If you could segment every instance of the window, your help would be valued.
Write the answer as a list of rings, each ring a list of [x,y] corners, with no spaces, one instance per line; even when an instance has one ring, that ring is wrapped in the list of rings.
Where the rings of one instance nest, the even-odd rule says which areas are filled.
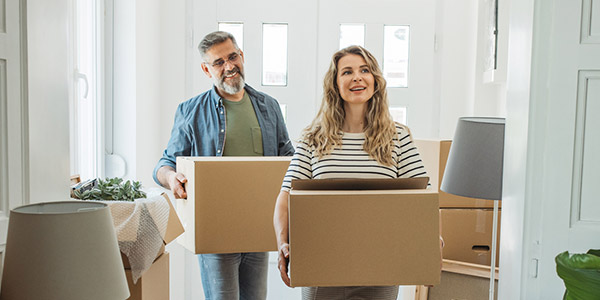
[[[386,25],[384,28],[384,48],[383,71],[388,87],[408,87],[408,78],[409,46],[409,26],[392,26]]]
[[[101,111],[101,71],[98,67],[102,63],[100,57],[101,49],[100,36],[101,32],[99,18],[99,2],[86,0],[75,0],[74,5],[73,35],[74,39],[73,55],[74,79],[70,108],[70,139],[71,161],[71,174],[79,174],[82,180],[100,177],[102,169],[100,165],[101,145],[101,129],[99,125],[102,116]]]
[[[263,50],[262,81],[262,86],[287,86],[287,34],[288,24],[275,24],[263,23]]]
[[[402,124],[407,125],[407,117],[406,112],[407,114],[407,108],[405,107],[389,107],[389,110],[392,117],[394,121],[399,123]]]
[[[339,45],[339,50],[349,46],[354,45],[359,45],[364,47],[365,32],[365,28],[364,24],[340,24]]]
[[[243,31],[243,23],[229,22],[220,22],[219,21],[218,26],[219,31],[223,31],[231,33],[234,37],[239,48],[243,51],[243,36],[244,38]]]

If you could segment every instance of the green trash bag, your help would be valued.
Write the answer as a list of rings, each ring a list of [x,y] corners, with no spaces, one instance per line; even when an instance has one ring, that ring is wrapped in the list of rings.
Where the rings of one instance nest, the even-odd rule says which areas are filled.
[[[590,250],[585,254],[574,254],[570,255],[566,251],[556,256],[555,261],[557,265],[557,275],[563,280],[566,287],[566,291],[563,298],[565,300],[600,300],[600,250]]]

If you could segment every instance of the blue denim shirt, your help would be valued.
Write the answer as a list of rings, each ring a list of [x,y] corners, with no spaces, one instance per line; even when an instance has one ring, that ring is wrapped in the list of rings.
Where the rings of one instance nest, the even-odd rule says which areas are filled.
[[[176,112],[170,139],[162,157],[158,162],[153,172],[153,177],[156,183],[160,184],[156,176],[158,169],[164,166],[176,167],[176,156],[222,156],[224,146],[226,127],[225,110],[222,99],[218,94],[214,85],[211,90],[205,92],[180,104]],[[284,123],[280,108],[277,101],[269,95],[256,91],[247,84],[244,89],[248,94],[253,106],[262,132],[263,156],[291,156],[295,152],[288,135],[287,129]]]

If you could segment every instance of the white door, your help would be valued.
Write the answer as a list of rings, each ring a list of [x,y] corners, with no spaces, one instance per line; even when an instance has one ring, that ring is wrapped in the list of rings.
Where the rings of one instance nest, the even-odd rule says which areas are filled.
[[[406,122],[415,136],[423,137],[437,137],[439,120],[434,112],[439,105],[434,98],[434,47],[436,6],[434,0],[416,1],[393,1],[389,0],[373,2],[354,0],[331,0],[327,1],[319,1],[318,40],[318,60],[316,77],[318,78],[318,95],[322,95],[322,80],[328,68],[333,53],[339,49],[340,39],[340,24],[364,25],[364,47],[376,57],[383,71],[384,67],[384,44],[392,42],[384,40],[384,26],[409,26],[406,35],[408,42],[408,60],[407,87],[392,87],[388,78],[388,95],[391,107],[406,107]],[[402,51],[397,48],[393,51]]]
[[[23,204],[26,198],[25,190],[23,186],[23,171],[24,167],[22,145],[23,128],[22,83],[21,25],[21,1],[17,0],[0,1],[0,255],[3,260],[8,224],[8,218],[10,209]]]
[[[541,167],[534,169],[537,183],[531,196],[531,218],[525,221],[538,220],[526,231],[533,239],[525,242],[534,246],[526,262],[539,261],[537,271],[534,262],[527,273],[522,295],[527,299],[561,299],[564,292],[563,282],[556,274],[555,256],[564,251],[583,253],[590,249],[600,249],[600,203],[597,190],[600,165],[600,71],[600,0],[574,1],[570,0],[538,1],[536,12],[540,14],[541,26],[533,32],[541,32],[547,42],[541,43],[543,49],[534,50],[534,74],[538,74],[539,78],[532,77],[534,98],[539,90],[537,104],[532,107],[533,121],[536,154],[542,155]]]

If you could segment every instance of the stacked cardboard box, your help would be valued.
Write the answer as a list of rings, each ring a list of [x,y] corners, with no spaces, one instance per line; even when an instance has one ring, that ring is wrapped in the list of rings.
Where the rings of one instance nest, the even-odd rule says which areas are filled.
[[[171,242],[176,238],[183,233],[184,229],[173,205],[167,195],[163,194],[169,205],[169,215],[166,232],[163,240],[163,244],[159,251],[155,260],[148,270],[145,271],[135,284],[133,282],[131,267],[128,259],[122,252],[121,254],[130,293],[128,300],[160,300],[169,299],[169,253],[165,251],[165,245]]]
[[[427,297],[423,299],[434,300],[458,299],[471,300],[489,299],[490,275],[490,270],[489,266],[480,265],[448,260],[444,260],[442,276],[440,284],[428,289],[427,290]],[[498,294],[498,290],[496,287],[494,298],[497,299]],[[496,270],[496,286],[498,282],[498,273]]]
[[[162,300],[169,299],[169,252],[164,252],[156,259],[149,269],[145,271],[142,277],[134,284],[133,282],[131,270],[126,268],[125,271],[130,293],[128,300]]]
[[[431,179],[431,183],[439,192],[441,231],[445,244],[443,251],[443,258],[477,264],[490,265],[491,259],[493,208],[494,202],[490,200],[470,198],[452,195],[439,190],[442,180],[451,144],[450,140],[416,140],[415,142],[421,155],[424,164]],[[499,247],[500,218],[498,218],[498,228],[497,251]],[[495,261],[498,266],[498,254]],[[502,202],[499,201],[499,208]]]
[[[441,285],[429,289],[429,299],[484,299],[488,297],[486,292],[489,288],[489,267],[491,263],[493,212],[494,201],[482,199],[476,199],[457,196],[443,192],[440,188],[451,144],[451,140],[416,140],[415,142],[421,154],[423,162],[431,178],[431,182],[439,191],[441,234],[445,243],[443,250],[444,265],[442,274]],[[496,255],[496,266],[498,266],[500,231],[500,210],[498,216],[498,229]],[[471,274],[473,270],[487,267],[487,275],[475,276]],[[460,268],[448,269],[446,261],[457,261],[452,265],[463,264]]]

